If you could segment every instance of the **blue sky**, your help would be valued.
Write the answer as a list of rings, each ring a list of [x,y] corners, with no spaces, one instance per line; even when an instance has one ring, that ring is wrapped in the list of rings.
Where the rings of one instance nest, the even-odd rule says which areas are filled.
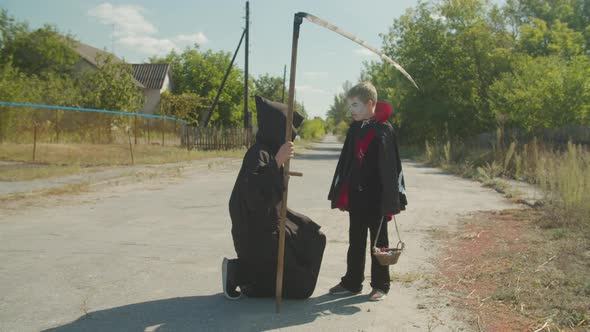
[[[0,0],[0,7],[7,9],[11,15],[22,21],[26,21],[34,28],[47,23],[54,24],[63,32],[69,32],[82,42],[111,51],[130,62],[143,62],[153,55],[164,55],[174,48],[181,50],[188,45],[199,43],[202,49],[222,50],[233,53],[244,26],[245,0],[171,0],[167,1],[145,0],[106,1],[84,0]],[[310,0],[287,1],[283,0],[250,0],[250,74],[256,77],[265,73],[282,77],[283,67],[287,63],[287,76],[289,72],[293,18],[294,13],[304,11],[324,19],[357,36],[372,45],[381,48],[380,33],[386,33],[394,20],[419,1],[411,0],[366,0],[362,1]],[[300,33],[297,73],[297,99],[303,102],[310,116],[325,116],[335,94],[341,92],[344,81],[357,82],[365,61],[377,59],[354,43],[336,34],[305,20]],[[243,45],[236,61],[240,68],[244,68]]]

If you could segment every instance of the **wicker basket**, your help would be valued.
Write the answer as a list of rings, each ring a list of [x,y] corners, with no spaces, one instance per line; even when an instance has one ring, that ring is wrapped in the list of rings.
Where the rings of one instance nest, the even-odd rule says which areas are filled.
[[[401,239],[395,216],[393,216],[394,223],[399,240],[395,248],[379,248],[375,245],[379,236],[384,219],[382,218],[380,225],[373,244],[373,254],[379,263],[383,266],[393,265],[397,263],[401,254],[405,248],[405,244],[401,240]]]
[[[397,263],[402,252],[405,246],[406,245],[402,242],[400,240],[395,248],[381,248],[373,247],[373,254],[379,263],[384,266],[393,265]]]

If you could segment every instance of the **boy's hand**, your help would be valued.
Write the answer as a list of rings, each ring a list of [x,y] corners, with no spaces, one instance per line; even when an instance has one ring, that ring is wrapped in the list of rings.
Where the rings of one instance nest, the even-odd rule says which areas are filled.
[[[285,142],[287,143],[283,144],[277,153],[275,157],[278,166],[281,167],[283,166],[285,162],[294,156],[294,146],[293,142]]]

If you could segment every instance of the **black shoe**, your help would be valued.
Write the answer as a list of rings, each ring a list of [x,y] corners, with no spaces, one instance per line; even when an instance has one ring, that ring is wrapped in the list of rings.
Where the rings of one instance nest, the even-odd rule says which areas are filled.
[[[236,290],[238,286],[235,281],[235,277],[237,272],[237,266],[235,261],[224,258],[222,262],[222,284],[224,295],[227,299],[236,300],[240,298],[242,294]]]

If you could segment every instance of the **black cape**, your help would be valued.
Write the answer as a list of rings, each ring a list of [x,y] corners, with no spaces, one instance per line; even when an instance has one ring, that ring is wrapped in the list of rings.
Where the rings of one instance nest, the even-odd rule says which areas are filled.
[[[354,210],[386,216],[394,215],[405,209],[407,202],[405,191],[405,185],[395,132],[390,123],[385,120],[360,121],[353,122],[348,131],[335,172],[328,197],[332,208],[341,208],[349,211]],[[364,155],[359,158],[359,146],[370,141],[361,154]],[[369,135],[373,139],[367,139]]]
[[[286,105],[272,102],[261,97],[256,97],[258,128],[256,142],[247,152],[230,198],[229,207],[232,224],[232,235],[235,249],[239,259],[240,285],[242,292],[251,297],[267,297],[275,295],[279,225],[279,217],[283,191],[283,169],[276,164],[275,155],[285,140]],[[287,298],[308,298],[314,292],[326,242],[325,235],[319,230],[320,226],[307,217],[288,209],[286,225],[286,235],[283,288],[283,295]],[[300,114],[294,113],[294,128],[298,127],[303,119]]]

